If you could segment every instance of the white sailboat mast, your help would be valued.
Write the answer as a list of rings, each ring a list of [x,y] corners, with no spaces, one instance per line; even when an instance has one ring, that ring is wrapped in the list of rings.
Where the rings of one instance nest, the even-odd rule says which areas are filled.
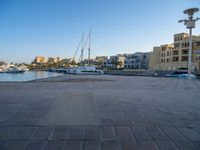
[[[90,50],[91,42],[91,28],[89,34],[89,39],[88,52],[88,66],[90,66],[90,54],[91,48]]]
[[[81,63],[81,66],[83,66],[83,59],[84,47],[84,33],[82,33],[82,40],[83,38],[82,43],[81,56],[81,61],[80,59]]]

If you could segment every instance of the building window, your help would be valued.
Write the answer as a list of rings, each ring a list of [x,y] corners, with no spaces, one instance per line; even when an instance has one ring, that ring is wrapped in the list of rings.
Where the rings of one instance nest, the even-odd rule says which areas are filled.
[[[180,43],[175,43],[174,45],[174,49],[176,49],[180,48]]]
[[[162,51],[165,51],[166,49],[166,47],[162,47]]]
[[[188,48],[189,47],[189,43],[188,42],[186,43],[182,43],[182,48]]]
[[[196,41],[196,46],[200,46],[200,41],[198,41],[197,43]]]
[[[174,57],[173,56],[172,61],[175,62],[179,61],[179,57]]]
[[[188,61],[188,57],[186,56],[182,56],[182,61]]]
[[[177,50],[175,51],[173,51],[173,55],[179,55],[179,51]]]
[[[183,49],[182,52],[183,56],[185,54],[188,54],[188,49]]]

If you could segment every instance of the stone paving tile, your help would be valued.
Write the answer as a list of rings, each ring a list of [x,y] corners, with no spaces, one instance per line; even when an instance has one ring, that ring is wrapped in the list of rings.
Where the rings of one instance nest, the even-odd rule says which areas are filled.
[[[166,134],[174,141],[187,141],[187,139],[174,127],[161,127],[161,128],[165,133]]]
[[[99,140],[99,142],[95,141],[84,141],[83,146],[83,150],[101,150],[101,144]]]
[[[166,140],[164,141],[156,141],[156,142],[158,145],[160,150],[180,150],[176,147],[178,146],[176,146],[171,142]]]
[[[0,150],[23,150],[28,143],[27,141],[1,141],[0,144]]]
[[[144,127],[133,127],[131,128],[135,138],[136,138],[137,141],[141,141],[152,140],[152,139]]]
[[[101,124],[102,125],[107,126],[111,126],[115,125],[116,121],[111,120],[109,117],[107,117],[103,118],[99,119],[99,120]],[[119,124],[119,123],[118,122],[118,124]]]
[[[6,127],[4,126],[11,127],[14,125],[15,126],[36,126],[39,124],[35,123],[39,120],[31,120],[33,119],[27,120],[15,120],[11,119],[9,120],[5,120],[7,121],[0,122],[0,127]]]
[[[27,145],[24,150],[43,150],[44,146],[47,144],[47,141],[30,141]]]
[[[35,132],[31,138],[31,140],[47,140],[52,132],[53,130],[53,128],[51,127],[39,127],[39,129]]]
[[[13,138],[16,134],[18,132],[23,128],[19,127],[0,127],[0,140],[12,140]]]
[[[43,150],[65,150],[65,146],[64,148],[65,145],[65,142],[63,141],[50,141],[44,146]]]
[[[138,149],[151,150],[173,149],[186,150],[200,149],[200,122],[199,97],[200,81],[195,81],[189,82],[177,79],[153,78],[133,77],[111,76],[112,82],[95,82],[95,85],[91,85],[91,82],[77,83],[62,82],[12,83],[8,83],[0,84],[0,149],[23,149],[24,145],[28,149],[53,149],[81,150],[88,149],[116,149],[120,150],[125,149]],[[87,93],[89,89],[94,94],[95,112],[95,119],[98,120],[94,127],[92,123],[87,126],[82,126],[88,118],[81,118],[80,123],[73,126],[69,123],[61,124],[54,122],[54,124],[46,124],[45,127],[39,127],[42,120],[49,114],[49,109],[55,106],[53,102],[60,93],[70,92],[83,93]],[[69,128],[69,132],[58,128],[63,127]],[[199,88],[195,88],[197,83]],[[69,116],[73,118],[73,113]],[[105,75],[101,78],[107,78]],[[86,78],[93,78],[91,76]],[[58,108],[58,114],[60,113]]]
[[[116,138],[116,134],[114,128],[115,127],[102,127],[101,130],[101,136],[102,140],[115,140]]]
[[[154,125],[159,127],[166,126],[172,126],[172,123],[170,121],[163,117],[159,117],[161,118],[155,118],[151,120]]]
[[[119,147],[119,143],[118,145],[117,141],[103,141],[102,144],[102,150],[120,150]]]
[[[183,141],[176,141],[173,143],[176,143],[174,144],[178,146],[177,147],[181,150],[190,150],[197,149],[194,147],[196,146],[190,143],[191,142]],[[199,148],[200,148],[200,147],[199,146]]]
[[[191,143],[199,150],[200,150],[200,140],[198,141],[192,141]]]
[[[68,127],[55,127],[53,131],[52,132],[51,136],[48,138],[51,140],[63,140],[67,138]]]
[[[137,116],[135,116],[134,119],[132,119],[131,123],[135,126],[152,126],[152,122],[149,120],[143,117]]]
[[[82,141],[66,141],[65,144],[65,150],[81,150],[82,146]]]
[[[13,137],[14,140],[29,140],[33,134],[34,134],[37,129],[37,127],[23,127],[21,130],[16,133]]]
[[[146,128],[151,137],[155,140],[168,140],[168,138],[159,128],[155,127],[148,127]]]
[[[139,150],[140,149],[139,145],[132,141],[126,140],[127,141],[122,140],[124,141],[120,141],[120,147],[121,149],[119,150]]]
[[[119,126],[121,127],[116,127],[115,129],[117,136],[119,140],[131,140],[135,142],[136,142],[133,136],[129,127],[125,126]]]
[[[87,127],[86,129],[85,127],[85,132],[84,139],[86,140],[90,140],[99,141],[100,139],[100,128],[98,127]]]
[[[107,123],[106,121],[106,124],[101,124],[104,125],[109,125],[112,124],[110,125],[122,126],[126,126],[131,125],[132,121],[125,118],[114,118],[116,119],[111,118],[111,122]],[[109,121],[110,121],[110,120],[109,119]]]
[[[73,140],[80,140],[84,139],[84,128],[82,127],[70,127],[68,131],[66,139]]]
[[[138,141],[139,145],[141,149],[142,150],[159,150],[158,146],[155,144],[156,143],[150,140],[151,141],[144,140],[140,140],[142,141]]]
[[[184,136],[193,141],[200,141],[200,134],[199,134],[194,130],[190,128],[178,128],[178,129]]]

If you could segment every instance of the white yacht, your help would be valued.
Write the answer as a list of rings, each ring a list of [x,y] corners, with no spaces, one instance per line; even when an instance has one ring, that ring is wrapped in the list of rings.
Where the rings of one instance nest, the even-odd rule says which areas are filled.
[[[100,74],[98,75],[103,74],[105,73],[101,70],[96,69],[96,67],[94,66],[82,66],[84,67],[80,67],[68,68],[70,69],[66,70],[66,73],[71,74],[76,74],[83,75],[81,74],[86,75],[96,75]]]
[[[18,66],[11,64],[6,64],[0,67],[0,73],[21,73],[25,72],[29,70],[26,66],[22,65]]]

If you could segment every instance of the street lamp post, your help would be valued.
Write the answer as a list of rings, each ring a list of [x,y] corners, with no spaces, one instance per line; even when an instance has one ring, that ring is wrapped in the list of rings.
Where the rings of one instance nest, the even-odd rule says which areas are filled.
[[[200,19],[200,18],[193,19],[193,15],[194,13],[199,11],[199,9],[197,8],[189,8],[191,9],[187,9],[182,13],[187,14],[188,14],[188,19],[180,20],[179,19],[179,23],[184,22],[184,25],[186,25],[186,28],[189,29],[189,49],[188,64],[188,79],[191,79],[192,63],[192,28],[195,28],[195,22]]]

